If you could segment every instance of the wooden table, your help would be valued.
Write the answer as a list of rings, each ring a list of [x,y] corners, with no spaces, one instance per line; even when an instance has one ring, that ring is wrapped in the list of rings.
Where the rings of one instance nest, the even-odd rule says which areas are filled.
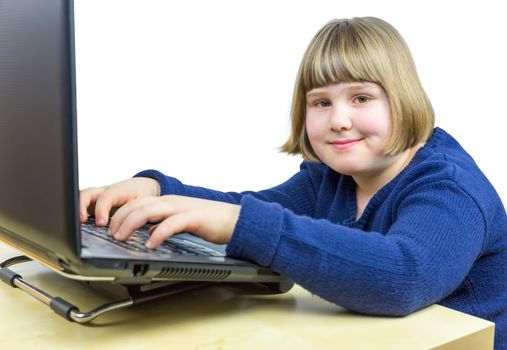
[[[135,349],[235,349],[267,350],[272,349],[405,349],[493,349],[494,324],[490,322],[440,306],[434,305],[402,318],[374,317],[355,314],[312,295],[301,287],[295,286],[290,292],[280,295],[245,295],[227,288],[213,286],[176,295],[108,313],[85,325],[69,322],[58,316],[46,306],[22,291],[2,283],[0,287],[0,349],[120,349],[124,350]],[[27,280],[56,296],[63,297],[76,304],[83,311],[93,308],[108,299],[95,291],[74,281],[66,279],[34,261],[11,267]],[[2,243],[0,247],[0,258],[4,260],[20,253]]]

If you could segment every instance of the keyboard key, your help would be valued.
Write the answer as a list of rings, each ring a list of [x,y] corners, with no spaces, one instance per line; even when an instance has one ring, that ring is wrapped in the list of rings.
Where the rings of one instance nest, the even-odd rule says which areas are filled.
[[[149,252],[156,251],[163,254],[196,255],[219,256],[224,256],[221,253],[189,241],[173,237],[165,241],[158,247],[154,250],[148,249],[145,245],[149,235],[147,230],[137,230],[131,235],[127,241],[120,241],[115,239],[107,234],[108,227],[97,227],[92,219],[87,223],[81,225],[81,231],[85,233],[90,234],[127,249],[139,252]]]

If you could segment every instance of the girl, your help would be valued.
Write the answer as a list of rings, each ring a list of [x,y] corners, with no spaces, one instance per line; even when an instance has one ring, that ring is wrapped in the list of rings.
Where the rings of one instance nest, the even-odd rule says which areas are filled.
[[[290,154],[301,154],[305,160],[296,174],[286,182],[273,188],[259,192],[225,193],[183,184],[178,180],[153,170],[142,171],[134,178],[108,186],[83,190],[81,194],[81,221],[86,221],[89,213],[95,215],[98,226],[106,225],[112,208],[118,208],[110,222],[110,234],[119,240],[126,240],[133,231],[148,222],[157,222],[146,245],[154,249],[165,239],[182,231],[191,232],[215,243],[227,243],[227,255],[268,266],[323,298],[352,310],[367,314],[401,316],[436,303],[496,322],[496,349],[507,348],[507,216],[499,196],[473,160],[449,134],[434,126],[433,109],[421,85],[409,50],[399,33],[389,24],[379,19],[368,17],[330,21],[316,34],[305,53],[297,77],[291,112],[291,135],[281,149]]]

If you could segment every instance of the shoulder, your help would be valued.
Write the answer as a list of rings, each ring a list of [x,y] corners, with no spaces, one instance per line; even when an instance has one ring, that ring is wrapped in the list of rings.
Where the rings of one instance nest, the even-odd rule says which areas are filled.
[[[400,174],[400,178],[395,185],[401,197],[423,191],[434,196],[435,202],[446,200],[446,193],[458,193],[462,196],[467,198],[481,214],[487,227],[495,226],[494,222],[501,222],[505,226],[507,222],[505,211],[501,199],[490,182],[472,158],[453,137],[443,130],[436,128],[432,137],[418,152],[408,167]]]
[[[468,152],[466,152],[456,139],[440,128],[436,128],[431,138],[424,147],[419,150],[411,163],[407,172],[412,181],[421,182],[444,181],[448,181],[453,183],[474,197],[480,198],[487,194],[487,198],[498,197],[495,190],[488,179],[480,169]]]

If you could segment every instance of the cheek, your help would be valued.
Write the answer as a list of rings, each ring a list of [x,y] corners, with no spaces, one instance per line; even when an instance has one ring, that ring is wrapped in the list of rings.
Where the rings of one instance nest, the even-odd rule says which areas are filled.
[[[364,134],[373,135],[383,139],[388,137],[390,133],[392,124],[391,117],[390,113],[384,110],[383,113],[378,113],[372,114],[368,116],[357,121],[356,126],[361,129]]]
[[[390,125],[383,123],[378,120],[369,120],[371,121],[364,122],[360,127],[363,134],[372,135],[374,135],[378,137],[383,137],[387,134],[388,134],[390,129]]]
[[[311,143],[312,142],[322,138],[326,133],[327,129],[325,125],[323,125],[323,118],[312,118],[312,116],[307,116],[305,123],[306,132]]]

